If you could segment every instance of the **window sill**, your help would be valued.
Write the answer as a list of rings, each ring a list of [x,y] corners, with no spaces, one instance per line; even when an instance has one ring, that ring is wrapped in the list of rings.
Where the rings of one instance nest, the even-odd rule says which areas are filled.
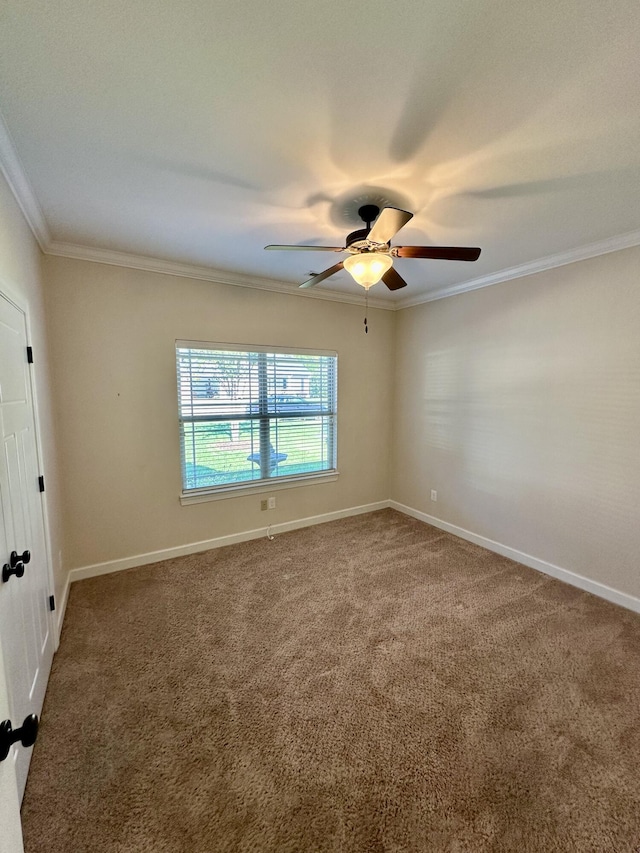
[[[304,486],[333,482],[338,479],[339,473],[336,469],[328,472],[284,478],[279,478],[272,481],[262,480],[256,483],[248,483],[244,485],[233,484],[226,486],[198,491],[183,492],[179,498],[181,505],[187,505],[270,492]]]

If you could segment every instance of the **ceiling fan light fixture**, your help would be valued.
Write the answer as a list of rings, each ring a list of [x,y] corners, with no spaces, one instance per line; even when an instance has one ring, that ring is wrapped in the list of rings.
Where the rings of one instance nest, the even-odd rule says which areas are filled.
[[[310,274],[310,278],[298,286],[303,289],[311,288],[344,269],[348,271],[357,283],[367,290],[382,279],[388,290],[395,291],[407,286],[406,282],[393,266],[393,258],[420,258],[438,260],[477,261],[482,249],[475,247],[405,246],[391,246],[392,238],[412,219],[413,213],[390,206],[380,207],[372,204],[361,204],[357,211],[366,226],[347,235],[345,247],[306,245],[269,245],[264,248],[270,250],[325,251],[347,253],[348,257],[320,273]]]
[[[357,283],[367,289],[379,282],[386,272],[391,268],[393,261],[391,255],[374,252],[361,252],[363,253],[352,254],[344,260],[344,267],[352,276]]]

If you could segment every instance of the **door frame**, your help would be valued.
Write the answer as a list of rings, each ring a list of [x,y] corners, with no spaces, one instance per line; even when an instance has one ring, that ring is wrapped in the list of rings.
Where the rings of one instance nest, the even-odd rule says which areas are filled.
[[[34,435],[38,465],[41,476],[44,471],[44,456],[42,450],[42,443],[40,413],[38,402],[36,377],[34,368],[30,368],[28,372],[34,425]],[[53,570],[50,527],[47,501],[45,497],[46,491],[39,494],[42,514],[43,530],[43,535],[45,546],[45,560],[50,594],[55,596],[55,578]],[[28,300],[17,293],[9,287],[5,278],[0,277],[0,296],[22,313],[25,319],[27,346],[32,346],[32,338],[31,321]],[[56,611],[48,610],[49,628],[52,632],[54,655],[59,646],[61,619],[57,619],[55,614],[66,602],[56,600]],[[65,614],[62,610],[60,617]]]

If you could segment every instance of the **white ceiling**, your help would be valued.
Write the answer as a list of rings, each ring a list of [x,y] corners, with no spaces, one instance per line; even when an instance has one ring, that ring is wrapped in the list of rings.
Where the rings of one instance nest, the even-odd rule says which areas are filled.
[[[381,283],[371,295],[404,301],[640,229],[640,11],[637,0],[405,0],[394,2],[275,0],[152,2],[148,0],[4,0],[0,17],[0,109],[54,242],[113,250],[295,284],[338,260],[332,254],[264,252],[266,243],[344,244],[345,235],[357,225],[341,220],[342,204],[372,186],[403,199],[416,216],[395,242],[483,247],[478,263],[413,260],[395,261],[410,286],[393,296]],[[316,288],[363,294],[345,272]]]

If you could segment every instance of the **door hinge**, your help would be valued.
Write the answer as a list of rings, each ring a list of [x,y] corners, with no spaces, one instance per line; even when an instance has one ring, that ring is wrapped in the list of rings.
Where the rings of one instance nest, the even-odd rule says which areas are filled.
[[[43,492],[45,491],[45,487],[44,476],[40,475],[38,478],[39,491]]]
[[[49,605],[50,611],[55,611],[56,608],[55,603],[55,596],[50,594],[49,599]]]
[[[27,359],[28,363],[32,364],[33,362],[33,351],[31,346],[27,346]]]

